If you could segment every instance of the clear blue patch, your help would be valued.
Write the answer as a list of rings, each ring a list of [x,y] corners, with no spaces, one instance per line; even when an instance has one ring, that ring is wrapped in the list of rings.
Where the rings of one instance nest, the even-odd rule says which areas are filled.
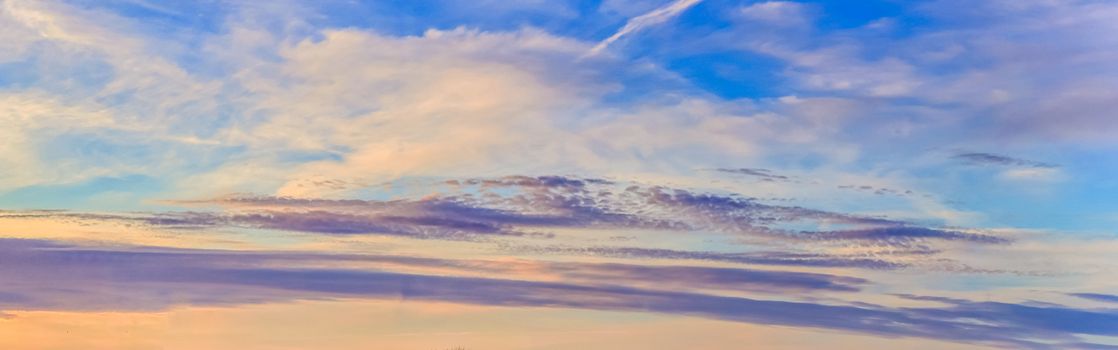
[[[817,23],[820,29],[827,30],[845,29],[863,26],[875,20],[886,17],[896,17],[906,13],[906,2],[891,0],[860,0],[856,1],[842,0],[813,0],[804,2],[820,7],[822,14]]]
[[[339,162],[344,160],[344,153],[348,153],[348,150],[344,150],[339,152],[330,152],[326,151],[318,152],[285,152],[277,157],[280,162],[295,164],[322,161],[332,161]]]
[[[139,175],[130,175],[119,177],[102,177],[75,184],[31,186],[0,194],[0,207],[15,209],[57,209],[111,211],[120,210],[140,210],[148,205],[144,203],[151,199],[151,195],[158,193],[166,185],[160,179]]]
[[[139,0],[66,0],[72,5],[83,8],[110,12],[120,16],[142,21],[148,29],[170,32],[186,28],[196,30],[214,32],[218,30],[228,14],[227,9],[236,7],[226,7],[227,3],[214,0],[181,1]]]
[[[20,89],[34,86],[38,80],[38,76],[35,71],[37,63],[30,61],[19,61],[15,62],[10,62],[0,63],[0,88],[9,88]]]
[[[770,97],[788,94],[789,90],[781,87],[780,73],[784,66],[781,61],[773,58],[739,52],[724,52],[697,55],[678,58],[667,62],[667,68],[687,79],[696,86],[720,97],[729,99],[747,97],[751,98]]]
[[[582,1],[569,2],[563,1],[546,2],[533,6],[504,3],[512,6],[498,6],[503,3],[482,4],[457,2],[444,0],[418,0],[414,1],[371,1],[353,2],[329,1],[318,3],[317,11],[322,15],[310,19],[315,25],[325,27],[344,27],[371,28],[383,33],[394,35],[420,35],[428,29],[449,29],[459,27],[477,28],[488,31],[502,31],[515,30],[526,27],[544,28],[554,32],[566,28],[572,28],[571,23],[581,12],[595,6]]]
[[[115,164],[151,164],[162,158],[161,149],[168,148],[168,144],[162,144],[158,147],[148,144],[129,140],[137,136],[131,134],[115,132],[107,132],[103,135],[91,134],[65,134],[54,136],[40,148],[40,154],[42,158],[58,162],[77,162],[94,167],[110,167]]]
[[[71,52],[50,43],[32,44],[23,58],[19,60],[0,63],[0,88],[20,89],[33,87],[44,91],[87,92],[96,91],[110,82],[114,76],[114,68],[100,56],[86,52]]]
[[[680,13],[677,18],[673,19],[673,23],[667,24],[685,30],[698,30],[715,31],[728,28],[735,24],[733,22],[733,12],[739,8],[738,1],[705,1],[697,4]]]

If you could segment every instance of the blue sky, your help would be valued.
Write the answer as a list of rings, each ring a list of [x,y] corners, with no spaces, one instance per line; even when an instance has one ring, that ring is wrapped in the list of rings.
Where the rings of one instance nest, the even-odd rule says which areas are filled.
[[[0,311],[33,320],[19,312],[61,312],[78,321],[91,309],[146,314],[219,306],[257,318],[256,302],[284,309],[305,300],[384,302],[411,280],[430,288],[413,291],[419,309],[447,304],[484,310],[451,324],[467,328],[483,315],[496,324],[530,314],[535,307],[553,305],[584,318],[586,327],[635,312],[700,334],[722,328],[679,319],[684,314],[743,327],[787,326],[827,339],[819,330],[851,335],[836,348],[873,346],[1047,348],[1104,348],[1118,345],[1113,271],[1118,219],[1118,117],[1118,5],[1107,1],[736,1],[720,0],[544,1],[306,1],[0,0],[0,244],[19,266],[43,259],[37,277],[0,267],[0,277],[29,279],[25,285],[0,290]],[[71,289],[101,295],[87,311],[62,301],[73,296],[49,290],[73,268],[57,250],[114,257]],[[866,323],[808,322],[780,315],[832,311],[835,317],[865,317]],[[525,332],[512,328],[468,341],[500,348],[523,348],[499,336]],[[454,294],[446,287],[490,291],[510,287],[524,295]],[[167,340],[116,338],[100,333],[108,348]],[[114,261],[147,258],[159,268],[135,270]],[[235,290],[226,301],[201,297],[214,286]],[[158,297],[167,284],[184,287],[182,300]],[[636,335],[666,325],[646,323],[617,331]],[[468,269],[501,261],[516,261],[515,269]],[[336,348],[366,344],[360,334],[349,334]],[[649,278],[662,273],[681,280],[658,287]],[[645,308],[676,297],[687,302]],[[966,316],[992,327],[979,332]],[[805,346],[767,340],[774,348]],[[509,317],[499,306],[528,312]],[[136,297],[137,305],[108,301]],[[183,275],[170,281],[150,276]],[[904,326],[876,324],[882,318]]]

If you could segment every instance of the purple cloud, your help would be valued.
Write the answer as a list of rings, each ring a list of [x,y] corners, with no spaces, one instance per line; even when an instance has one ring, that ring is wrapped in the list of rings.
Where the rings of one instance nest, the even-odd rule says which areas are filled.
[[[868,240],[896,245],[905,245],[921,239],[932,238],[946,240],[958,240],[982,243],[1010,243],[1008,239],[993,236],[930,228],[906,226],[892,226],[886,227],[832,231],[811,231],[802,233],[816,239],[833,240]]]
[[[1079,309],[1055,305],[1036,306],[996,302],[977,302],[942,298],[947,307],[890,307],[871,304],[824,304],[812,302],[766,300],[674,290],[674,283],[657,284],[658,288],[620,285],[627,281],[659,279],[689,279],[680,284],[709,284],[732,289],[745,281],[758,281],[763,285],[813,290],[845,291],[867,281],[853,278],[822,275],[692,267],[660,267],[605,264],[583,266],[575,263],[552,265],[552,271],[566,274],[564,281],[550,282],[508,279],[508,274],[477,277],[399,273],[386,271],[312,267],[311,260],[333,258],[323,254],[143,248],[96,249],[40,240],[0,239],[0,274],[7,283],[0,285],[0,308],[12,310],[156,310],[178,305],[225,305],[307,299],[360,298],[437,301],[484,305],[573,308],[599,310],[638,311],[696,316],[737,322],[828,329],[886,336],[921,337],[1012,348],[1043,349],[1089,348],[1103,345],[1084,341],[1080,335],[1118,336],[1118,311],[1111,309]],[[413,261],[442,264],[437,258]],[[344,259],[356,259],[360,256],[340,256]]]
[[[905,264],[870,258],[811,253],[777,252],[725,253],[720,252],[698,251],[632,247],[603,247],[523,246],[513,247],[505,246],[504,250],[520,253],[576,255],[622,258],[647,259],[688,260],[723,262],[758,265],[816,267],[847,267],[871,269],[894,269],[907,266]]]
[[[789,176],[773,174],[771,170],[759,168],[716,168],[715,171],[732,174],[752,176],[759,178],[764,181],[786,181],[790,180]]]
[[[492,179],[451,180],[454,185],[465,187],[460,194],[409,200],[379,201],[308,199],[273,197],[235,197],[208,201],[246,212],[228,216],[228,223],[258,227],[322,233],[374,233],[408,235],[426,238],[459,238],[478,235],[522,235],[528,230],[567,227],[586,228],[649,229],[686,232],[711,231],[745,235],[760,235],[779,239],[796,240],[827,238],[831,240],[870,241],[875,244],[897,241],[948,240],[964,239],[978,243],[1008,243],[1007,239],[986,235],[918,226],[901,221],[763,203],[739,196],[695,192],[658,186],[622,185],[612,181],[551,176],[537,177],[512,176]],[[861,226],[847,231],[789,231],[780,228],[786,224],[815,224],[820,223]]]
[[[598,247],[564,248],[563,253],[638,258],[682,259],[770,265],[888,269],[908,266],[879,256],[842,257],[811,253],[825,246],[860,246],[872,248],[884,247],[913,254],[937,253],[930,244],[936,241],[965,241],[977,244],[1008,244],[1009,239],[969,230],[926,227],[903,221],[766,203],[734,194],[705,193],[660,186],[650,186],[612,181],[551,176],[511,176],[502,178],[453,180],[454,192],[421,198],[389,200],[315,199],[257,196],[240,196],[178,203],[222,206],[221,211],[115,215],[56,212],[33,212],[12,214],[87,220],[124,220],[150,226],[192,228],[225,226],[338,235],[372,234],[413,238],[500,243],[511,237],[549,239],[563,228],[587,228],[616,231],[630,231],[638,235],[648,231],[674,232],[680,234],[719,234],[728,236],[761,238],[789,246],[788,252],[717,253],[643,248],[639,246],[606,248]],[[811,230],[810,227],[844,227],[840,230]]]
[[[1114,303],[1118,303],[1118,295],[1103,294],[1097,293],[1070,293],[1069,295],[1091,300],[1106,302]]]
[[[972,153],[964,153],[956,154],[953,158],[960,160],[973,165],[1000,166],[1038,168],[1056,168],[1057,166],[1053,164],[1045,163],[989,153],[981,153],[976,152]]]

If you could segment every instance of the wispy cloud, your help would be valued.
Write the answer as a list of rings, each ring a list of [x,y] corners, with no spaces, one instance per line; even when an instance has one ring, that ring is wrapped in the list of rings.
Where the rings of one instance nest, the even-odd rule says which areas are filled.
[[[784,26],[803,25],[807,23],[807,18],[808,6],[802,3],[786,1],[766,1],[752,4],[741,8],[739,13],[746,19],[772,25]]]
[[[1021,167],[1030,168],[1057,168],[1058,166],[1053,164],[1023,159],[989,153],[972,152],[956,154],[953,158],[963,161],[969,164],[977,165],[996,166]]]
[[[719,168],[714,170],[716,171],[733,174],[746,175],[756,177],[766,181],[787,181],[791,179],[788,176],[775,174],[769,169],[757,168]]]
[[[686,260],[773,266],[857,268],[879,270],[885,270],[903,268],[907,264],[859,256],[848,256],[820,253],[788,252],[758,252],[736,253],[679,250],[658,248],[593,246],[587,247],[557,246],[516,246],[506,245],[501,247],[503,252],[537,255],[563,255],[639,259]]]
[[[657,25],[668,21],[701,2],[703,0],[674,0],[673,2],[649,12],[633,18],[627,21],[625,25],[611,36],[601,41],[582,56],[583,58],[597,55],[603,51],[609,46],[623,37],[642,30],[648,27]]]
[[[1082,298],[1098,301],[1114,303],[1118,303],[1118,295],[1105,294],[1097,293],[1072,293],[1068,295],[1070,295]]]

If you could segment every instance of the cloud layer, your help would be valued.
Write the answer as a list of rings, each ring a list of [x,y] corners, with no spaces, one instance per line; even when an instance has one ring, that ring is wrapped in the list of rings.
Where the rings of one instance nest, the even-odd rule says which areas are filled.
[[[376,256],[340,256],[309,253],[251,253],[227,251],[142,248],[136,247],[111,249],[82,247],[47,241],[0,239],[5,253],[0,274],[15,282],[0,288],[0,306],[8,309],[157,310],[179,304],[222,305],[296,299],[360,297],[442,301],[487,305],[583,308],[587,309],[643,311],[700,316],[742,322],[832,329],[884,335],[940,338],[947,335],[958,341],[1031,348],[1085,348],[1091,344],[1078,344],[1077,334],[1112,336],[1118,334],[1118,315],[1111,310],[1084,310],[1058,306],[1035,306],[990,302],[948,301],[948,307],[893,308],[874,305],[839,305],[754,299],[631,287],[623,284],[664,279],[693,288],[740,289],[852,291],[865,280],[824,275],[684,267],[651,267],[610,264],[589,265],[567,264],[544,265],[539,272],[567,274],[566,282],[553,282],[399,273],[387,271],[298,267],[315,261],[362,260],[410,265],[432,265],[476,268],[489,266],[497,273],[506,266],[470,262]],[[571,283],[581,279],[585,284]]]
[[[579,1],[368,1],[180,2],[57,0],[0,0],[0,281],[1,322],[18,322],[23,313],[47,310],[63,315],[92,311],[150,312],[178,308],[364,299],[593,311],[631,311],[902,338],[938,339],[1005,348],[1106,348],[1118,345],[1113,227],[1118,217],[1115,140],[1118,69],[1118,5],[1102,1],[729,1],[701,0]]]

